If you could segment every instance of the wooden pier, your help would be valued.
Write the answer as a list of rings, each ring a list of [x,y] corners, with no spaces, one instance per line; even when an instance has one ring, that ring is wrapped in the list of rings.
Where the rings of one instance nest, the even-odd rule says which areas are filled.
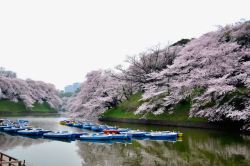
[[[0,152],[0,166],[25,166],[25,160],[23,161],[21,161],[15,158]]]

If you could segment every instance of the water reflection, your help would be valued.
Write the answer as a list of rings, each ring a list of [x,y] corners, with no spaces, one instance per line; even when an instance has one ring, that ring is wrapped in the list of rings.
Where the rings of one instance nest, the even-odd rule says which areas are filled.
[[[237,133],[232,133],[219,131],[178,128],[170,128],[155,126],[150,126],[127,124],[110,123],[110,125],[117,125],[126,128],[150,130],[172,130],[184,132],[183,138],[178,140],[159,141],[154,140],[140,139],[129,141],[120,140],[120,141],[62,141],[39,138],[11,135],[0,131],[0,150],[3,151],[20,159],[24,159],[32,165],[45,166],[55,165],[66,166],[76,166],[80,165],[97,166],[118,166],[123,165],[128,166],[141,165],[146,166],[150,165],[193,166],[211,166],[215,165],[222,166],[245,166],[250,165],[250,136],[244,135]],[[40,117],[25,117],[32,122],[32,126],[39,127],[55,131],[61,130],[78,131],[82,131],[81,129],[58,125],[58,123],[61,119],[57,117],[48,117],[44,118]]]
[[[45,142],[47,141],[42,139],[36,138],[31,138],[33,139],[26,137],[20,136],[12,134],[8,134],[6,133],[0,132],[0,150],[4,151],[7,150],[14,148],[18,146],[27,147],[33,144],[39,144]]]
[[[221,166],[239,166],[250,165],[250,137],[245,135],[241,135],[237,133],[231,133],[209,130],[185,129],[181,129],[185,134],[182,140],[163,141],[141,140],[133,140],[131,144],[105,144],[99,145],[95,144],[78,142],[77,145],[79,148],[78,152],[84,161],[83,165],[93,165],[107,166],[126,165],[130,166],[139,165],[166,165],[177,166],[181,165],[208,166],[212,166],[216,165]],[[132,125],[121,124],[125,127],[131,127],[144,129],[142,125]],[[149,129],[167,130],[164,128],[160,128],[156,126],[147,127]],[[176,129],[177,128],[172,128],[170,130]]]
[[[114,143],[110,140],[82,140],[79,142],[84,143],[100,144],[112,144]]]

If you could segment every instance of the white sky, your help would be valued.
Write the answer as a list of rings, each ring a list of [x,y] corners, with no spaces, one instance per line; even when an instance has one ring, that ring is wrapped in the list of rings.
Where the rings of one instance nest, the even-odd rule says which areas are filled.
[[[79,0],[7,0],[2,0],[0,3],[0,65],[9,70],[17,72],[19,78],[29,78],[49,82],[55,84],[57,88],[63,89],[65,85],[71,84],[74,82],[82,82],[86,73],[94,69],[107,68],[112,68],[117,65],[123,63],[127,55],[133,55],[159,43],[163,46],[170,42],[174,42],[182,38],[188,38],[197,37],[207,32],[215,29],[217,25],[223,25],[233,23],[243,19],[250,20],[250,0],[244,0],[155,0]]]

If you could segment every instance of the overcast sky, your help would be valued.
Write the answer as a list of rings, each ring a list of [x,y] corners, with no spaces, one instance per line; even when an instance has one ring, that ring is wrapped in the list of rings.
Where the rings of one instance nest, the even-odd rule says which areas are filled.
[[[0,65],[7,69],[17,72],[18,77],[25,79],[30,78],[36,80],[40,80],[55,84],[57,88],[62,89],[66,85],[76,82],[82,82],[87,72],[97,69],[104,68],[112,68],[117,65],[123,63],[127,55],[133,55],[159,43],[163,46],[170,42],[174,42],[182,38],[190,38],[197,37],[211,30],[215,30],[217,25],[224,25],[236,22],[242,19],[250,20],[250,0],[161,0],[102,0],[98,1],[94,0],[38,0],[6,0],[0,2]]]

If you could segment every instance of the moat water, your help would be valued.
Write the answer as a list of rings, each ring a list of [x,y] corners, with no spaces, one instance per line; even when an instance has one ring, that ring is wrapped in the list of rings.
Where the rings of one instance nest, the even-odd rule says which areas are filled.
[[[222,131],[199,129],[181,128],[151,125],[140,125],[120,123],[107,123],[110,125],[115,125],[121,127],[151,131],[169,130],[180,131],[184,133],[184,138],[173,141],[132,140],[131,142],[89,142],[77,140],[73,141],[62,141],[39,138],[32,138],[8,134],[4,132],[0,132],[0,151],[21,160],[25,160],[27,165],[42,166],[117,166],[156,166],[160,165],[179,166],[225,166],[246,166],[250,165],[250,136],[248,135],[226,131]],[[63,130],[74,131],[84,131],[86,130],[65,126],[59,125],[59,121],[64,118],[59,117],[12,117],[8,119],[28,119],[33,127],[39,127],[55,131]]]

